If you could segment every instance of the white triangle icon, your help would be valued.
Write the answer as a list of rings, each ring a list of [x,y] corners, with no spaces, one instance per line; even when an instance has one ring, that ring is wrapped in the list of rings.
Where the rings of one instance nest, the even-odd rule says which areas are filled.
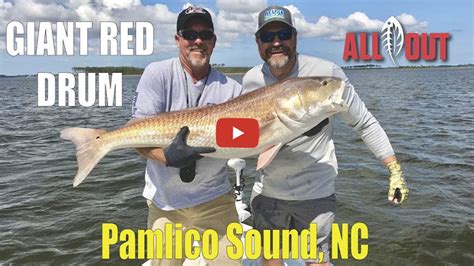
[[[237,128],[235,127],[233,127],[232,138],[234,140],[244,134],[244,132],[243,132]]]

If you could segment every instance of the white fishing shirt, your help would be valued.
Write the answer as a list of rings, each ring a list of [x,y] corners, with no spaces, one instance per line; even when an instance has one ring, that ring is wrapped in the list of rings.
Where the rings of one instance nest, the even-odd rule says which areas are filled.
[[[146,67],[138,84],[132,110],[132,118],[140,118],[152,116],[164,112],[180,110],[192,107],[203,106],[222,103],[240,95],[242,91],[241,84],[212,68],[209,76],[193,84],[191,76],[183,69],[178,58],[152,63]],[[166,167],[163,163],[152,160],[147,160],[145,176],[145,187],[142,195],[151,201],[159,208],[165,210],[172,210],[194,206],[216,198],[230,191],[231,185],[227,175],[226,164],[227,160],[204,157],[197,161],[195,180],[187,184],[181,181],[178,168]]]
[[[261,171],[259,178],[254,184],[252,196],[259,194],[269,197],[287,200],[303,200],[327,197],[334,193],[334,185],[338,170],[337,162],[333,140],[333,117],[329,117],[329,122],[321,131],[310,137],[302,136],[295,139],[284,146],[269,165]],[[337,77],[345,80],[346,86],[343,95],[344,102],[348,105],[348,109],[338,114],[345,122],[358,132],[364,142],[379,160],[395,154],[385,132],[373,115],[369,112],[340,67],[329,61],[315,57],[297,54],[297,63],[288,77],[323,76]],[[261,87],[273,84],[278,81],[271,73],[268,64],[264,63],[249,70],[243,78],[243,92],[247,93]]]

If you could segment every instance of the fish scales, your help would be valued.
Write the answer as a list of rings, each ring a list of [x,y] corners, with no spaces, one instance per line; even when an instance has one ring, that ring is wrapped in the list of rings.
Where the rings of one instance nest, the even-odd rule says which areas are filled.
[[[259,89],[233,99],[224,103],[203,107],[170,112],[130,122],[121,128],[108,132],[98,129],[70,128],[61,131],[61,138],[70,140],[76,145],[79,170],[75,177],[74,186],[78,185],[90,172],[100,159],[104,157],[110,151],[123,148],[158,147],[164,148],[169,145],[183,126],[188,126],[190,131],[187,140],[189,146],[207,146],[216,148],[216,152],[201,155],[218,158],[248,157],[259,154],[277,145],[286,143],[305,132],[329,116],[344,109],[342,95],[345,85],[344,81],[331,77],[307,77],[305,78],[291,78]],[[215,133],[217,121],[222,118],[250,118],[258,120],[260,131],[258,146],[254,148],[225,148],[217,146]]]

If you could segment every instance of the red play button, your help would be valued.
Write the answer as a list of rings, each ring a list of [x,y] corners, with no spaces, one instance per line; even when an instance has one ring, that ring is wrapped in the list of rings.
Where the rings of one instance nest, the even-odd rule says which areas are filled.
[[[257,119],[243,118],[222,118],[217,121],[216,128],[216,142],[219,147],[246,148],[253,148],[258,145],[259,135],[259,127]]]

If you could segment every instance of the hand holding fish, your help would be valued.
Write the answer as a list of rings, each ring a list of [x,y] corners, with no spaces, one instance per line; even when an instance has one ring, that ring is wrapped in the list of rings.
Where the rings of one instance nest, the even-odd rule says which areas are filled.
[[[166,166],[171,167],[179,168],[183,168],[193,163],[197,160],[204,157],[199,154],[206,153],[211,153],[216,151],[216,149],[212,147],[192,147],[187,145],[186,140],[189,133],[189,129],[186,125],[180,129],[173,141],[169,146],[164,149],[164,155],[166,159]]]
[[[388,194],[388,200],[396,204],[401,204],[407,200],[409,191],[407,185],[406,181],[405,181],[403,172],[400,165],[396,160],[387,164],[387,167],[390,173],[390,182]]]

